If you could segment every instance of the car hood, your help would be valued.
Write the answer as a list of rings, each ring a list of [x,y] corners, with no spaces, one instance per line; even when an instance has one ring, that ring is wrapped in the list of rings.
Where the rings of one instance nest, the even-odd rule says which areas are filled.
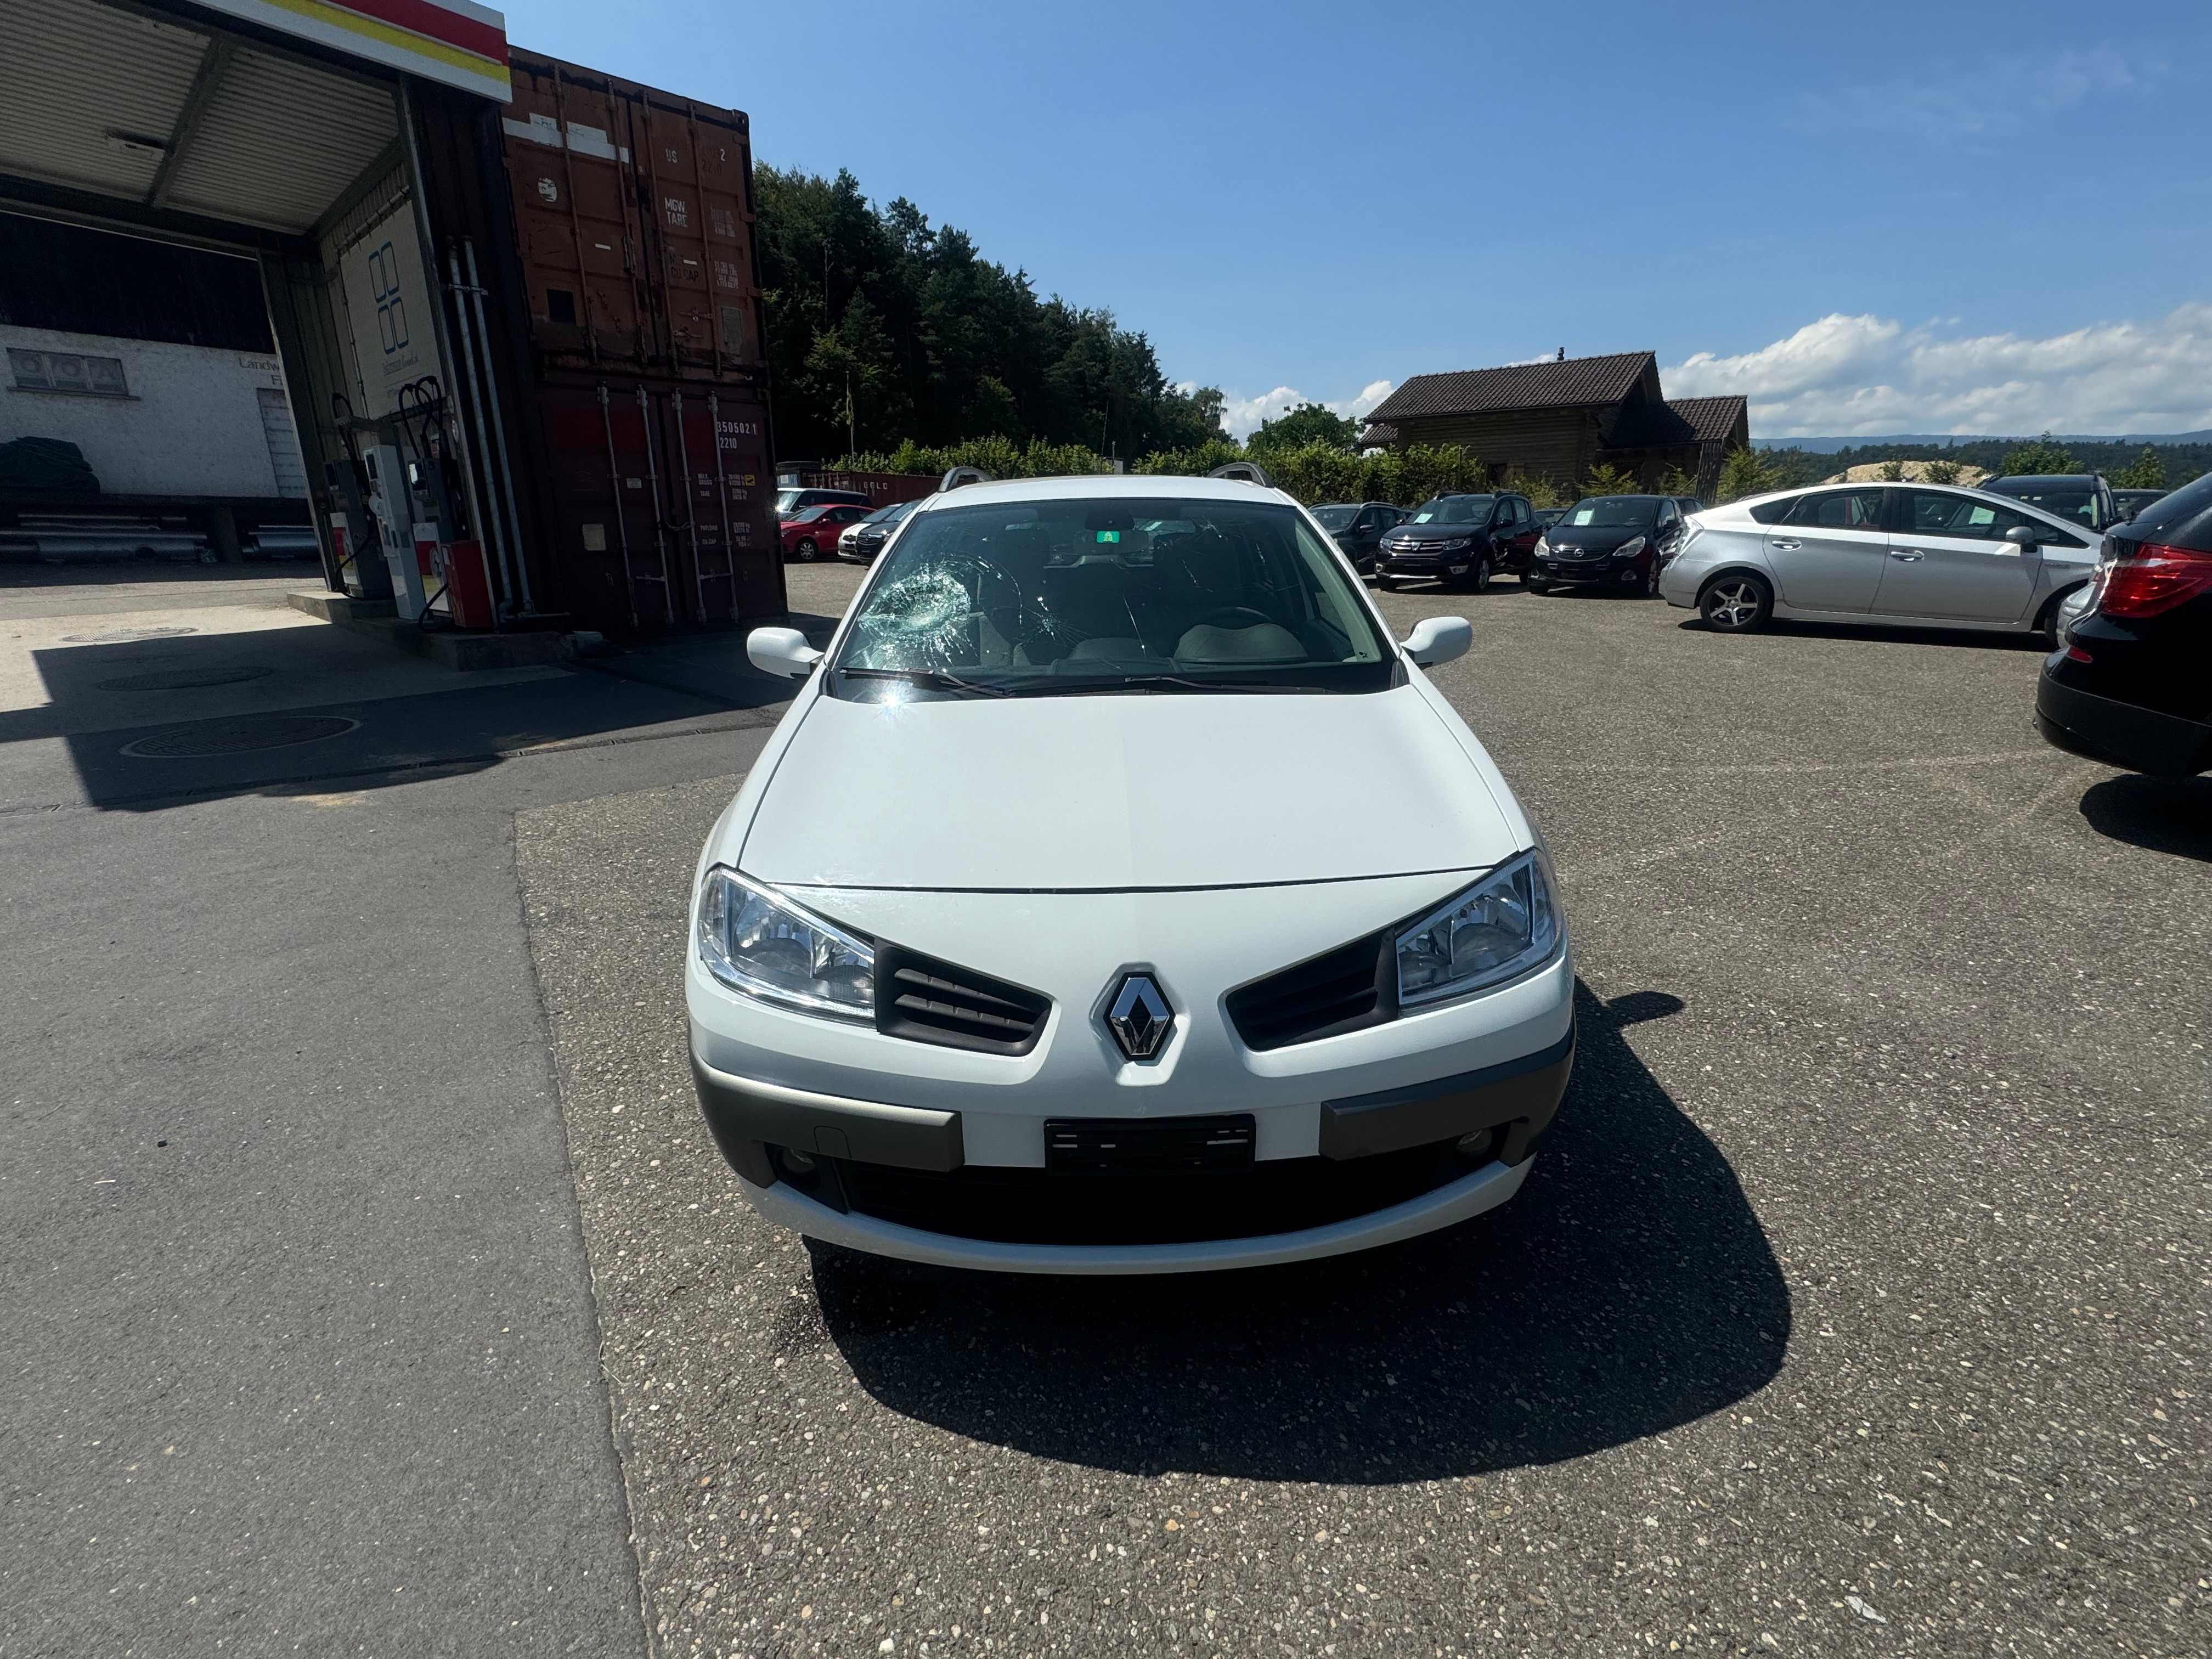
[[[1573,527],[1556,526],[1545,533],[1545,539],[1553,549],[1574,549],[1595,551],[1611,551],[1638,536],[1650,539],[1657,533],[1650,526],[1589,526]]]
[[[739,848],[716,849],[756,878],[782,884],[990,890],[1066,890],[1219,887],[1325,881],[1492,866],[1516,852],[1512,825],[1461,741],[1415,686],[1364,695],[1169,694],[931,701],[896,705],[815,698],[779,760]]]

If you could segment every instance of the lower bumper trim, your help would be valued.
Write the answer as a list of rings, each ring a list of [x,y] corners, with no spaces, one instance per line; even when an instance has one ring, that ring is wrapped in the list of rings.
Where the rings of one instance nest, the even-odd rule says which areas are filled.
[[[763,1187],[778,1179],[766,1149],[773,1144],[819,1155],[908,1169],[947,1172],[963,1166],[964,1151],[959,1113],[848,1099],[738,1076],[708,1066],[694,1054],[691,1066],[702,1112],[725,1157],[743,1177]]]
[[[1523,1162],[1555,1115],[1571,1071],[1576,1035],[1571,1024],[1564,1036],[1545,1049],[1474,1072],[1407,1087],[1322,1103],[1318,1149],[1323,1158],[1340,1159],[1366,1158],[1502,1127],[1508,1127],[1503,1155],[1508,1164]]]

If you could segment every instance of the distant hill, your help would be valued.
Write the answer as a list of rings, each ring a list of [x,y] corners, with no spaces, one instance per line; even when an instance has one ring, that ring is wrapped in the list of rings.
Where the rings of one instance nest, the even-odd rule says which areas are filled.
[[[1862,437],[1753,438],[1754,447],[1761,451],[1778,488],[1815,483],[1885,462],[1945,459],[1989,474],[2002,471],[2008,454],[2032,438],[1948,434],[1894,434]],[[2212,470],[2212,430],[2191,434],[2103,437],[2071,434],[2054,437],[2083,469],[2112,474],[2136,461],[2146,445],[2154,449],[2164,466],[2166,487],[2174,489]]]
[[[1899,434],[1876,435],[1753,438],[1754,449],[1793,449],[1812,453],[1832,453],[1845,448],[1905,446],[1940,447],[1990,443],[2021,444],[2038,435]],[[2212,445],[2212,428],[2176,434],[2123,434],[2118,436],[2074,434],[2055,434],[2059,441],[2071,445],[2127,444],[2140,447],[2146,444],[2160,447]]]

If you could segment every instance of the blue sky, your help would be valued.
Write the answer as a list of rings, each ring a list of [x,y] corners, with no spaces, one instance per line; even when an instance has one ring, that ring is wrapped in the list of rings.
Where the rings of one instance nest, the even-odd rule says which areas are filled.
[[[2180,430],[2212,426],[2212,154],[2204,114],[2212,6],[1867,3],[1842,8],[1726,4],[1115,6],[659,3],[510,0],[508,29],[516,43],[750,112],[758,160],[829,173],[848,167],[879,203],[902,194],[1037,283],[1148,332],[1171,377],[1224,387],[1242,425],[1302,395],[1352,408],[1410,374],[1547,356],[1653,348],[1669,392],[1747,392],[1757,434],[1899,431]]]

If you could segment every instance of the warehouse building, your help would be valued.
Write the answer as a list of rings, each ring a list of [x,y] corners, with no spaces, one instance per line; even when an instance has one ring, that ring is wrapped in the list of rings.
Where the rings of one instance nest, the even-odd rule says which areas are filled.
[[[1655,353],[1641,351],[1413,376],[1370,413],[1361,442],[1364,449],[1443,445],[1465,447],[1490,465],[1494,483],[1541,478],[1573,487],[1601,464],[1622,471],[1654,490],[1672,471],[1693,479],[1700,499],[1712,500],[1726,453],[1749,444],[1747,399],[1738,396],[1668,400],[1662,394]]]

